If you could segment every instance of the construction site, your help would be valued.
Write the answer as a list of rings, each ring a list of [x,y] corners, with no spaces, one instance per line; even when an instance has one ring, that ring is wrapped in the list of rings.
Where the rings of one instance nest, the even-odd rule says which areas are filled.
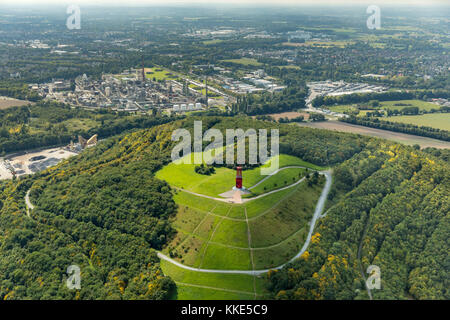
[[[39,172],[56,165],[62,160],[67,159],[80,153],[85,149],[96,145],[98,136],[96,134],[87,140],[81,136],[78,136],[78,142],[74,143],[72,140],[68,146],[46,149],[30,152],[25,152],[4,157],[5,158],[0,158],[0,180],[9,179]]]

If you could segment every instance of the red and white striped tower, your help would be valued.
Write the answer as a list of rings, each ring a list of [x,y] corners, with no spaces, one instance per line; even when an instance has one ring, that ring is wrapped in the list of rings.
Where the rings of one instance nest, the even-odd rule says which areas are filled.
[[[242,167],[238,166],[236,169],[236,188],[238,189],[242,189]]]

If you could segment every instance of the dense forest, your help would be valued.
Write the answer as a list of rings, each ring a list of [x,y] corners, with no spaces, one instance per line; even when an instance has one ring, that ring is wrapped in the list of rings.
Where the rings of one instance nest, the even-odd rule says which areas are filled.
[[[41,97],[34,91],[30,90],[26,84],[8,81],[0,81],[0,96],[5,96],[17,99],[26,100],[34,102],[41,100]]]
[[[0,126],[0,154],[43,147],[67,144],[72,140],[76,141],[79,135],[87,137],[97,133],[100,139],[115,135],[131,129],[145,128],[175,120],[176,117],[140,115],[130,115],[124,112],[116,112],[107,110],[91,111],[80,108],[75,108],[55,102],[41,101],[35,105],[9,108],[0,111],[2,122]]]
[[[188,118],[103,140],[98,145],[43,172],[14,181],[0,183],[2,191],[0,198],[0,299],[168,299],[175,288],[174,282],[162,273],[154,250],[162,249],[175,233],[169,219],[176,211],[170,186],[154,178],[154,173],[170,161],[172,130],[179,128],[192,129],[194,120],[203,120],[203,129],[216,128],[223,131],[228,128],[278,128],[280,132],[280,152],[294,155],[318,165],[333,166],[333,186],[328,199],[326,217],[319,220],[314,238],[307,252],[301,258],[279,271],[270,271],[267,275],[267,285],[275,299],[368,299],[364,284],[365,269],[373,263],[381,268],[382,290],[372,290],[371,295],[377,299],[389,298],[398,299],[448,299],[448,246],[449,181],[448,154],[435,149],[423,151],[374,138],[256,120],[241,116],[232,118],[222,117]],[[66,267],[72,264],[78,264],[82,271],[82,289],[70,291],[65,287]],[[24,198],[28,189],[35,209],[27,216]]]
[[[153,249],[159,249],[174,232],[167,220],[176,209],[167,183],[154,179],[153,173],[163,165],[163,161],[169,159],[170,149],[164,144],[170,142],[170,134],[174,127],[169,125],[106,140],[97,146],[47,171],[16,182],[3,182],[0,203],[0,299],[167,299],[174,288],[174,282],[163,275],[159,267],[159,262]],[[65,286],[66,268],[73,263],[81,267],[82,289],[71,291]],[[24,202],[25,192],[30,189],[31,202],[38,207],[27,217]]]
[[[291,87],[286,89],[281,93],[276,93],[250,94],[243,96],[238,96],[236,103],[232,104],[231,109],[233,113],[244,113],[250,115],[258,115],[270,113],[275,113],[296,110],[301,109],[306,107],[304,100],[306,93],[306,87]]]
[[[154,249],[160,249],[175,234],[168,219],[176,210],[169,186],[164,182],[155,179],[152,174],[170,160],[171,147],[175,144],[170,139],[173,130],[182,126],[191,130],[194,118],[190,118],[104,140],[95,147],[44,172],[16,181],[3,182],[0,203],[0,236],[2,240],[0,248],[0,299],[167,299],[174,288],[174,282],[161,273]],[[217,117],[203,118],[204,130],[213,127],[223,130],[230,127],[254,128],[280,127],[283,144],[292,144],[292,153],[322,164],[339,162],[351,157],[370,139],[361,137],[356,147],[348,146],[355,136],[281,125],[271,122],[256,121],[246,117],[233,119]],[[67,276],[65,270],[71,264],[78,264],[82,271],[82,290],[69,291],[63,282]],[[24,198],[29,189],[31,201],[36,207],[27,218]],[[289,139],[298,140],[301,135],[314,147],[307,147],[307,143],[291,143]],[[329,157],[323,150],[328,148],[335,151],[335,157]]]
[[[269,287],[275,299],[369,299],[369,294],[365,287],[366,271],[369,265],[377,265],[381,271],[381,290],[372,289],[370,293],[374,299],[450,299],[448,258],[450,223],[449,217],[450,207],[449,195],[450,177],[449,164],[412,148],[389,143],[369,143],[363,151],[335,168],[333,189],[329,197],[327,214],[318,223],[312,244],[306,253],[296,261],[279,271],[272,271],[268,273]]]

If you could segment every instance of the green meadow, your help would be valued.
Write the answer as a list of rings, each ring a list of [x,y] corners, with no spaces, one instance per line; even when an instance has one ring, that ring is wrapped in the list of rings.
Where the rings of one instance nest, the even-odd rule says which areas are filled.
[[[222,60],[222,61],[247,66],[260,66],[263,64],[252,58],[241,58],[239,59],[234,59]]]
[[[260,299],[268,294],[264,287],[264,279],[261,277],[242,274],[232,274],[202,273],[183,269],[166,261],[162,260],[161,267],[164,273],[170,275],[173,280],[177,283],[177,289],[172,298],[180,300],[187,300],[191,299],[196,300],[220,300],[224,299],[229,300],[247,300],[256,298]]]
[[[318,184],[309,186],[306,180],[291,187],[308,173],[322,169],[293,156],[280,155],[262,166],[269,167],[273,161],[277,161],[281,170],[268,176],[261,175],[260,167],[243,171],[244,185],[249,187],[262,182],[250,190],[255,199],[245,198],[243,204],[235,204],[197,195],[178,189],[174,190],[174,200],[178,206],[178,211],[171,221],[177,232],[162,252],[184,265],[202,269],[225,270],[255,270],[268,269],[284,264],[297,254],[308,236],[309,224],[326,178],[320,176]],[[249,275],[196,272],[184,269],[161,260],[162,271],[174,279],[177,284],[177,290],[174,294],[175,299],[250,299],[264,297],[263,279]],[[167,181],[170,185],[203,195],[216,197],[223,192],[229,191],[235,182],[235,170],[227,168],[216,168],[216,173],[209,175],[196,174],[194,164],[185,164],[179,161],[166,166],[156,173],[157,178]],[[306,168],[291,168],[291,166],[300,166]],[[275,189],[291,186],[282,190]],[[194,154],[189,155],[193,161]],[[276,191],[265,195],[268,191]]]
[[[194,267],[208,269],[232,269],[249,270],[275,267],[287,261],[296,254],[306,238],[308,227],[323,186],[324,178],[320,177],[318,185],[309,186],[305,181],[293,187],[241,204],[234,204],[201,197],[180,191],[175,194],[174,199],[179,206],[177,215],[173,219],[173,224],[177,231],[177,235],[162,252],[183,264]],[[258,259],[253,260],[251,250]]]
[[[380,102],[382,108],[386,109],[395,110],[395,109],[400,110],[406,107],[410,107],[412,106],[420,108],[418,109],[420,110],[429,111],[432,109],[439,109],[439,106],[435,104],[429,102],[418,100],[397,100],[395,101],[386,101]],[[396,104],[403,104],[406,106],[396,106]]]
[[[156,81],[167,80],[174,80],[178,78],[178,76],[170,71],[162,68],[157,67],[155,68],[146,68],[146,78],[149,79],[153,79],[153,77]]]
[[[429,111],[432,109],[439,109],[438,105],[429,102],[418,100],[397,100],[393,101],[381,101],[378,109],[393,110],[401,110],[408,107],[418,107],[420,111]],[[351,104],[347,105],[339,105],[326,107],[330,110],[337,112],[350,112],[358,110],[358,104]],[[364,115],[366,110],[360,110],[360,115]],[[362,102],[361,105],[365,105]]]
[[[388,117],[382,119],[394,122],[406,123],[415,125],[420,126],[424,126],[450,131],[450,113],[431,113],[429,114],[416,115],[394,116]]]
[[[231,190],[235,183],[235,178],[236,174],[235,170],[224,167],[219,167],[215,168],[215,173],[208,175],[203,175],[195,172],[196,164],[193,164],[195,153],[190,154],[191,160],[190,164],[183,163],[187,156],[175,162],[171,163],[156,173],[156,177],[167,182],[172,186],[193,192],[216,197],[225,192]],[[261,168],[269,168],[272,163],[278,160],[280,169],[287,166],[302,166],[317,170],[321,170],[322,168],[306,162],[296,157],[282,154],[270,160],[263,166],[243,171],[243,181],[244,187],[249,188],[266,177],[265,175],[261,175]],[[298,176],[297,171],[285,172],[282,170],[269,180],[271,184],[276,183],[281,186],[287,178],[291,182],[292,178],[290,175]]]

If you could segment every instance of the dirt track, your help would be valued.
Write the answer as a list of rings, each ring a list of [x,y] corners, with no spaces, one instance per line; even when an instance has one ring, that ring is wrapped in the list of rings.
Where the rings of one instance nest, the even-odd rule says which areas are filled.
[[[408,134],[395,132],[373,128],[336,121],[326,121],[324,122],[306,122],[298,123],[298,125],[307,127],[338,131],[343,132],[347,132],[364,135],[382,138],[409,145],[419,144],[421,148],[432,147],[443,149],[450,149],[450,142],[443,141],[435,139]]]

